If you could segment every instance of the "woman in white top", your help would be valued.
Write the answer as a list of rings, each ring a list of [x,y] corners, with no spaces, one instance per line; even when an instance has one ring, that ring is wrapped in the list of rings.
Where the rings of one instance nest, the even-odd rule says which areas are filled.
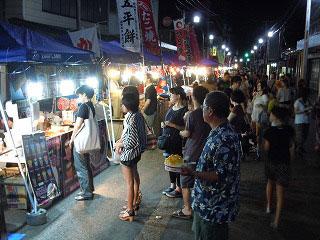
[[[279,106],[289,108],[291,103],[291,92],[289,86],[289,82],[287,80],[283,80],[283,87],[280,88],[277,93],[277,99],[279,103]]]
[[[312,107],[309,102],[307,96],[307,89],[305,88],[301,88],[303,89],[300,89],[298,94],[299,98],[295,101],[294,105],[295,117],[295,125],[296,137],[297,153],[298,157],[302,159],[303,157],[303,153],[305,153],[304,147],[304,143],[306,140],[308,136],[310,121],[310,114],[312,110]]]
[[[256,122],[258,122],[259,116],[259,115],[262,111],[264,107],[266,107],[268,103],[268,99],[267,84],[264,82],[259,82],[257,85],[257,92],[254,92],[253,97],[252,104],[253,102],[253,108],[251,116],[252,124],[252,129],[255,131]]]

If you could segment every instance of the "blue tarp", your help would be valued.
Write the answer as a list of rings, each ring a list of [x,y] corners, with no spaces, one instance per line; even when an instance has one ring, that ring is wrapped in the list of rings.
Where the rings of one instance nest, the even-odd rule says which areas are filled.
[[[84,62],[91,63],[92,61],[93,53],[88,51],[81,50],[77,48],[66,45],[51,38],[25,28],[20,27],[3,22],[0,21],[0,62],[4,63],[13,62],[25,62],[30,61],[52,63],[67,63]]]
[[[142,59],[139,53],[135,53],[124,49],[120,46],[119,42],[115,41],[105,42],[107,41],[100,41],[100,46],[103,53],[104,57],[109,59],[112,63],[126,63],[128,64],[133,63],[137,63],[142,61]]]

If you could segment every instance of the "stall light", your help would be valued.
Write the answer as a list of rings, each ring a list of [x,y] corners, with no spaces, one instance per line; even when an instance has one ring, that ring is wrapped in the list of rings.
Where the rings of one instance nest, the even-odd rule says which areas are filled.
[[[229,52],[228,51],[227,56],[231,56],[231,52]]]
[[[258,48],[255,44],[253,48],[255,50],[257,50]]]
[[[225,51],[228,52],[229,50],[228,46],[227,48],[226,46]]]
[[[244,59],[240,58],[240,62],[243,62],[243,60]]]
[[[155,78],[155,80],[160,78],[160,74],[157,72],[150,72],[151,75],[154,80]]]
[[[60,83],[59,89],[60,91],[60,95],[65,96],[74,94],[75,88],[74,82],[71,80],[62,80]]]
[[[236,58],[235,60],[236,64],[238,61]]]
[[[138,71],[134,73],[135,77],[141,82],[145,82],[145,75],[143,71]]]
[[[234,64],[234,68],[237,69],[238,69],[238,64]]]
[[[35,98],[37,99],[42,97],[43,95],[43,84],[39,82],[33,82],[31,81],[27,83],[27,93],[29,98]]]
[[[254,50],[251,50],[251,54],[254,54]]]
[[[262,44],[264,41],[261,37],[258,41],[259,44]]]
[[[220,47],[223,49],[227,48],[226,47],[226,45],[224,44]]]
[[[184,69],[182,67],[180,70],[180,74],[184,75],[182,74],[184,74]]]
[[[247,58],[247,62],[251,61],[249,60],[251,59]]]
[[[195,69],[195,74],[198,75],[205,76],[207,73],[207,71],[205,67],[200,67]]]
[[[97,89],[99,87],[99,83],[97,77],[93,76],[86,78],[86,85],[87,85],[95,89]]]
[[[108,76],[113,79],[119,78],[120,76],[120,71],[115,69],[110,69],[108,72]]]
[[[132,72],[128,70],[126,70],[122,73],[121,78],[122,76],[122,82],[126,83],[129,82],[130,79],[132,75]]]

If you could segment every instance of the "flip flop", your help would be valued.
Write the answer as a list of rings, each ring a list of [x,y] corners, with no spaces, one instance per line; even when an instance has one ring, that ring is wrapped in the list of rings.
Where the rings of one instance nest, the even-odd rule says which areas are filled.
[[[192,218],[192,215],[186,215],[183,213],[183,209],[179,209],[181,210],[175,211],[172,215],[172,217],[183,219],[184,219],[188,220]]]

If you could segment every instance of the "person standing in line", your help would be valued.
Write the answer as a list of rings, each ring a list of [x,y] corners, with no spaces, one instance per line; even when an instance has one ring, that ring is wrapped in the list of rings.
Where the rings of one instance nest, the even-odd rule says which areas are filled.
[[[156,116],[157,110],[157,93],[155,88],[153,84],[152,77],[150,73],[147,73],[146,76],[146,82],[145,99],[145,103],[142,109],[143,114],[145,118],[146,122],[149,127],[153,129],[154,125],[154,121]]]
[[[146,148],[147,139],[146,132],[145,121],[143,116],[139,110],[139,97],[134,93],[127,93],[123,95],[122,102],[122,109],[125,114],[124,127],[121,137],[116,143],[115,148],[116,152],[120,155],[120,160],[122,168],[122,172],[126,183],[127,191],[127,200],[128,200],[126,209],[120,213],[119,218],[124,221],[130,221],[130,222],[134,220],[135,213],[139,208],[140,202],[138,202],[139,198],[140,181],[139,172],[138,174],[137,163],[141,160],[141,155]]]
[[[240,164],[242,153],[240,140],[238,135],[228,122],[229,108],[230,102],[228,97],[224,92],[216,91],[207,95],[203,105],[203,119],[209,124],[212,129],[208,137],[195,170],[187,167],[182,168],[181,175],[190,175],[196,177],[193,193],[193,202],[192,207],[194,211],[193,228],[196,240],[207,240],[212,239],[227,240],[229,235],[228,224],[234,221],[239,211]]]
[[[288,186],[290,177],[290,162],[293,158],[294,154],[294,129],[290,126],[286,125],[289,116],[287,108],[275,106],[271,111],[270,117],[271,127],[267,129],[264,135],[264,149],[267,155],[265,167],[265,172],[267,180],[266,193],[267,202],[266,213],[270,215],[272,198],[273,186],[276,185],[276,194],[277,198],[276,205],[276,212],[274,220],[271,223],[271,227],[275,229],[279,227],[280,217],[284,201],[284,189]]]
[[[90,87],[86,85],[83,85],[76,90],[76,95],[78,95],[78,99],[81,104],[76,115],[76,121],[72,135],[69,144],[70,147],[73,147],[73,152],[75,170],[76,170],[80,185],[81,190],[74,199],[78,201],[91,200],[93,199],[94,186],[93,181],[93,176],[91,167],[90,162],[90,153],[82,153],[84,154],[79,153],[73,145],[78,133],[81,131],[84,120],[92,118],[95,119],[95,109],[91,100],[94,95],[94,90]]]
[[[208,94],[208,90],[204,86],[199,86],[193,89],[192,98],[194,109],[187,117],[186,126],[185,130],[179,132],[181,136],[187,139],[183,152],[184,163],[194,169],[198,161],[200,156],[206,140],[210,131],[210,126],[204,122],[203,116],[202,105],[207,94]],[[183,208],[173,213],[173,217],[184,219],[192,219],[192,213],[190,197],[191,190],[194,185],[194,178],[191,176],[181,176],[180,180],[182,191],[184,206]]]
[[[308,98],[307,89],[302,87],[299,91],[298,96],[299,98],[295,101],[294,105],[295,117],[294,123],[295,123],[296,138],[296,142],[297,148],[296,147],[298,157],[302,159],[303,159],[304,153],[306,152],[304,148],[304,144],[308,136],[309,131],[310,119],[310,114],[312,110],[312,107],[309,102]]]
[[[283,82],[282,87],[278,89],[277,95],[277,99],[280,107],[284,107],[289,109],[290,107],[291,101],[291,97],[292,95],[289,87],[289,83],[288,80],[285,79],[281,82]]]
[[[183,145],[182,138],[180,135],[180,131],[184,130],[185,126],[183,117],[188,110],[186,106],[187,97],[185,92],[182,87],[176,87],[170,89],[170,99],[172,106],[167,112],[165,118],[163,129],[163,134],[171,136],[169,138],[168,150],[166,148],[163,154],[166,158],[173,154],[176,154],[182,156],[182,147]],[[170,182],[170,186],[161,193],[171,198],[182,198],[182,190],[180,184],[180,173],[170,172],[169,170]]]

